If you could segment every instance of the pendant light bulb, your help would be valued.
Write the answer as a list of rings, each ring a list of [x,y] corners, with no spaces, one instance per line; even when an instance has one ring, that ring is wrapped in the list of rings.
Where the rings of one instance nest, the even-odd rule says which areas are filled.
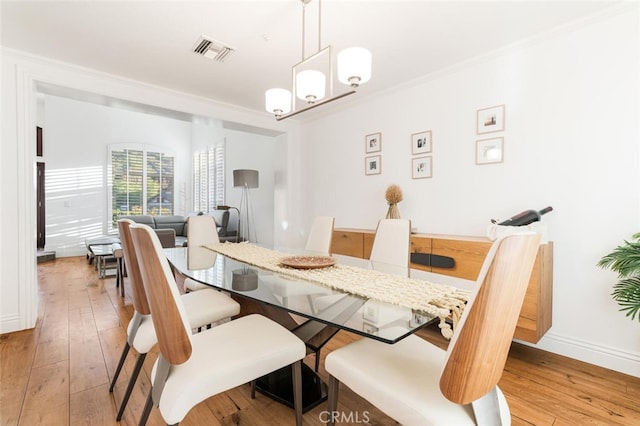
[[[325,96],[325,90],[326,78],[323,72],[315,70],[306,70],[299,72],[296,76],[296,96],[301,99],[306,101],[311,104],[324,98]]]
[[[357,87],[361,84],[366,83],[371,77],[371,71],[372,55],[369,50],[361,47],[352,47],[343,50],[337,55],[338,75],[339,81],[352,87]]]

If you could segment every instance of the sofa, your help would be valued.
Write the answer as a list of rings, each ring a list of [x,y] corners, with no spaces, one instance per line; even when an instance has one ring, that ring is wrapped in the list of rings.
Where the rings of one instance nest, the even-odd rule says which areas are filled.
[[[135,215],[126,215],[119,218],[128,219],[138,223],[147,225],[156,231],[161,241],[163,247],[180,246],[185,245],[187,238],[186,217],[177,215],[167,216]],[[171,244],[171,239],[173,236],[173,244]]]
[[[167,248],[187,245],[187,218],[179,215],[165,216],[137,215],[127,215],[119,217],[129,219],[135,222],[147,225],[154,229],[159,238],[162,247]],[[238,242],[238,224],[239,218],[236,210],[224,209],[217,209],[209,213],[213,217],[216,224],[218,234],[221,242]],[[87,260],[91,264],[95,256],[90,246],[100,246],[116,244],[120,242],[119,238],[114,236],[101,237],[84,239],[87,250]]]
[[[132,220],[137,223],[146,224],[155,230],[159,237],[164,247],[170,247],[171,231],[173,229],[175,236],[174,246],[185,246],[187,243],[187,218],[179,215],[165,216],[138,215],[120,216]],[[214,210],[209,213],[214,219],[219,237],[221,242],[231,241],[236,243],[238,226],[238,216],[231,210]],[[205,214],[201,212],[199,215]]]

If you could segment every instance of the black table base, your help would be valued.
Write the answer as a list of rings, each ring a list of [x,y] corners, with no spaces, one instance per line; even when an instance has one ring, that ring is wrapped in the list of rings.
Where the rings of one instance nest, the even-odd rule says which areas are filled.
[[[290,366],[287,366],[258,379],[256,383],[256,390],[265,395],[294,409],[293,396],[293,387],[292,370]],[[302,363],[302,384],[303,414],[314,407],[327,400],[327,386],[315,372],[307,364]]]

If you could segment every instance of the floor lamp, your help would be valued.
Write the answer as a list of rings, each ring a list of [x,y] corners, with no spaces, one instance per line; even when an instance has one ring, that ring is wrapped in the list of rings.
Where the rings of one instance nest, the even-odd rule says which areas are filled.
[[[251,202],[250,201],[250,188],[259,188],[259,174],[257,170],[243,169],[233,170],[233,177],[234,187],[238,187],[242,188],[242,196],[239,211],[239,225],[238,234],[240,237],[240,241],[248,241],[257,242],[254,219]]]

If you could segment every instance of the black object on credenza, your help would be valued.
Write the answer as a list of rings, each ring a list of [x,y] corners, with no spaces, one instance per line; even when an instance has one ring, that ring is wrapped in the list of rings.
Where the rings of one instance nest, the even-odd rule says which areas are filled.
[[[455,267],[455,260],[452,258],[447,256],[443,256],[427,253],[419,253],[415,252],[410,254],[410,261],[413,263],[422,265],[427,266],[450,269]]]
[[[511,217],[511,218],[501,222],[497,225],[510,226],[525,226],[537,221],[540,221],[541,216],[553,210],[552,206],[549,206],[539,211],[535,210],[526,210],[517,214],[517,215]],[[496,221],[492,219],[492,223],[496,223]]]

